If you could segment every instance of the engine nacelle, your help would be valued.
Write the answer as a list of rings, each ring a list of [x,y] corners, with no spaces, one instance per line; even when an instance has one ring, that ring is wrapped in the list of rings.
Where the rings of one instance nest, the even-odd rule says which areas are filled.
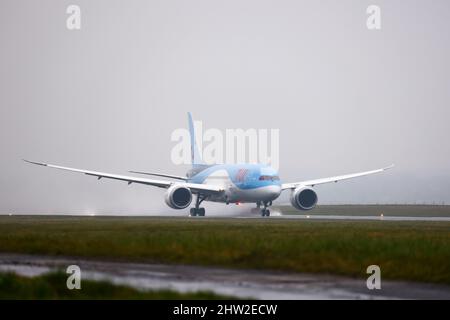
[[[192,200],[192,193],[190,189],[182,186],[172,185],[173,186],[169,187],[166,193],[165,197],[165,201],[168,206],[174,209],[183,209],[187,207],[191,204]]]
[[[304,211],[313,209],[316,205],[318,200],[318,197],[316,193],[312,188],[306,187],[300,187],[292,191],[290,199],[292,205],[296,208],[300,210],[304,210]]]

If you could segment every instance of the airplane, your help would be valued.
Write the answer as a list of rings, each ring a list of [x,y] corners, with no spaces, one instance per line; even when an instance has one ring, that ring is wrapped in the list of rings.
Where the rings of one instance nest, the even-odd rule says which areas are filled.
[[[200,207],[203,201],[219,202],[227,204],[234,203],[255,203],[263,218],[271,215],[269,208],[285,189],[290,191],[290,202],[295,209],[306,211],[313,209],[319,200],[314,187],[321,184],[336,182],[383,172],[393,167],[394,165],[375,170],[318,179],[287,183],[282,183],[276,170],[266,164],[205,164],[202,160],[196,142],[192,117],[188,112],[188,120],[190,135],[192,167],[185,176],[181,176],[159,173],[136,171],[129,171],[131,173],[172,179],[170,180],[160,180],[131,176],[120,175],[67,167],[32,161],[23,159],[25,162],[41,166],[86,174],[95,177],[99,180],[104,178],[125,181],[129,185],[133,183],[153,186],[166,189],[165,202],[171,208],[181,210],[190,206],[195,196],[195,205],[190,210],[190,216],[205,216],[205,208]]]

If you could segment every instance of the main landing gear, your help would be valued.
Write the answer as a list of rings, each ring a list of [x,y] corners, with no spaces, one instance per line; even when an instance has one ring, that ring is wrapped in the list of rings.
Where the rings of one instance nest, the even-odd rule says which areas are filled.
[[[199,208],[200,204],[208,197],[206,196],[202,196],[199,194],[197,194],[197,196],[196,203],[194,208],[190,208],[190,216],[205,216],[205,208]]]
[[[272,205],[272,201],[268,202],[263,202],[263,208],[261,210],[261,216],[263,217],[268,216],[266,217],[270,216],[270,210],[268,209],[267,208]],[[257,204],[258,208],[259,208],[261,204],[259,201]]]

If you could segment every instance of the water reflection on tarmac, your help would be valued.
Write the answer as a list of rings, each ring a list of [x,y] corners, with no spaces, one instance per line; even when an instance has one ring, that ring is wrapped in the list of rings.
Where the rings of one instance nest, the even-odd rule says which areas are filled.
[[[43,256],[0,254],[0,271],[10,271],[27,276],[35,276],[59,269],[64,270],[70,265],[75,264],[81,267],[82,273],[82,279],[107,280],[117,284],[124,284],[139,289],[171,289],[181,292],[204,290],[212,291],[219,294],[230,295],[243,298],[268,299],[450,299],[450,287],[437,285],[391,281],[382,281],[382,290],[367,290],[365,279],[357,279],[327,275],[318,275],[265,271],[243,270],[177,265],[126,263],[86,260],[74,258],[58,258]]]

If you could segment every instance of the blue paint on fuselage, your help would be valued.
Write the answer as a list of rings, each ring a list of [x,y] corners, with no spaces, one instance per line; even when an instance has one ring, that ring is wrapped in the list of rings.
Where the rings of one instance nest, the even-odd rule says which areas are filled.
[[[189,178],[188,182],[202,184],[209,176],[215,172],[225,170],[233,184],[240,189],[246,190],[259,188],[273,185],[277,186],[281,186],[281,182],[278,178],[278,174],[276,170],[267,165],[255,164],[221,164],[217,165],[212,165],[207,167]],[[264,180],[260,180],[261,176],[277,177],[277,180],[266,179]]]

